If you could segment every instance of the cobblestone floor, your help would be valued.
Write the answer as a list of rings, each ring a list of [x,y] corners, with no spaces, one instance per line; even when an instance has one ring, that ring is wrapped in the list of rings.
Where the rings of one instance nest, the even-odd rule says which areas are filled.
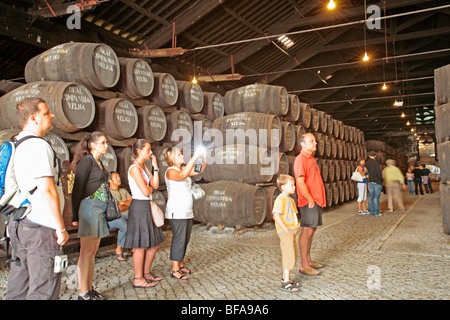
[[[354,201],[324,212],[323,218],[324,224],[314,235],[312,253],[313,259],[324,264],[321,275],[312,277],[293,272],[291,277],[302,284],[299,293],[287,293],[280,290],[281,274],[281,256],[278,239],[273,224],[257,230],[237,232],[233,229],[218,230],[216,226],[208,229],[203,225],[195,225],[186,257],[188,266],[196,270],[187,282],[170,278],[170,265],[169,256],[171,233],[166,231],[167,240],[158,251],[153,268],[153,273],[164,278],[154,289],[134,289],[132,285],[133,269],[131,258],[126,262],[120,262],[111,256],[97,259],[94,286],[114,300],[335,300],[414,300],[419,299],[446,300],[450,299],[450,237],[443,233],[438,191],[431,195],[414,196],[404,192],[407,213],[388,213],[381,217],[361,216],[357,214],[357,205]],[[77,299],[76,266],[72,264],[62,278],[61,300]],[[5,296],[8,272],[0,272],[0,299]],[[386,210],[385,195],[381,195],[382,210]]]

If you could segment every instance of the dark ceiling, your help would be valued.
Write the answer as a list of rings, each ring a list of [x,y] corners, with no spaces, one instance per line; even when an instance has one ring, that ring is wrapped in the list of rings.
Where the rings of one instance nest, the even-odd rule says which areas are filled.
[[[0,41],[1,45],[0,62],[1,78],[23,80],[24,67],[30,58],[51,47],[68,41],[91,42],[103,42],[114,48],[118,56],[130,56],[130,49],[138,49],[145,54],[153,49],[179,47],[188,50],[182,56],[149,58],[153,71],[168,71],[178,79],[191,79],[195,66],[197,75],[241,74],[241,80],[222,82],[201,82],[201,87],[224,94],[227,90],[253,83],[266,83],[283,86],[291,93],[297,94],[300,100],[328,113],[334,118],[364,131],[366,140],[375,139],[384,141],[395,147],[404,146],[412,126],[432,139],[434,130],[434,70],[450,63],[450,1],[402,0],[375,1],[353,0],[335,0],[336,8],[331,11],[326,8],[329,0],[83,0],[18,0],[12,1],[0,0]],[[69,15],[59,15],[66,12],[67,6],[76,2],[93,7],[82,7],[81,29],[69,30],[67,26]],[[372,23],[364,24],[365,12],[371,5],[381,11],[380,28]],[[286,33],[295,44],[287,49],[275,36]],[[403,107],[393,107],[394,98],[403,99]],[[365,48],[371,60],[362,62]],[[376,11],[368,11],[367,18],[376,17]],[[384,80],[388,86],[387,90],[380,90]],[[405,112],[405,119],[399,116]]]

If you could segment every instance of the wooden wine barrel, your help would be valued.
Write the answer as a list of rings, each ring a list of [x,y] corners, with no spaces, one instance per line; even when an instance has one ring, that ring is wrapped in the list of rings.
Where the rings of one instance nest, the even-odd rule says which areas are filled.
[[[0,83],[0,96],[5,94],[18,88],[25,84],[8,80],[1,80]]]
[[[339,189],[337,183],[338,182],[333,182],[329,184],[331,185],[330,186],[332,191],[333,197],[332,197],[334,206],[339,204]]]
[[[322,134],[318,132],[314,132],[313,134],[315,137],[317,144],[317,149],[315,154],[321,157],[324,155],[324,147],[325,147],[324,143],[324,139],[323,134]]]
[[[271,163],[267,149],[262,148],[255,146],[239,144],[234,144],[216,148],[211,152],[212,164],[206,166],[203,176],[204,180],[208,182],[223,180],[230,180],[253,184],[256,183],[266,183],[272,180],[276,171],[274,171],[270,174],[266,172],[270,166]]]
[[[333,182],[331,181],[336,181],[336,172],[335,174],[336,169],[336,165],[334,161],[335,160],[328,159],[330,160],[325,160],[327,161],[328,171],[329,176],[328,177],[328,181]]]
[[[281,132],[282,132],[281,136],[280,151],[283,152],[288,152],[292,151],[296,143],[296,133],[294,125],[290,122],[285,121],[281,121]]]
[[[211,183],[203,184],[200,186],[206,191],[206,196],[199,200],[194,201],[194,220],[215,225],[222,225],[226,227],[233,227],[240,226],[247,227],[259,225],[263,222],[266,216],[267,208],[267,201],[265,193],[263,189],[255,186],[232,181],[219,181]]]
[[[311,130],[314,132],[317,132],[319,129],[319,120],[317,112],[318,110],[314,108],[310,108],[311,116],[311,122],[309,128]]]
[[[225,113],[227,115],[240,112],[256,112],[267,113],[282,116],[286,115],[289,107],[288,100],[288,95],[286,90],[284,87],[271,85],[259,84],[254,84],[227,91],[223,99],[224,103]]]
[[[341,168],[340,161],[338,160],[333,160],[335,168],[335,181],[337,181],[341,179],[341,171],[342,173]]]
[[[139,107],[136,109],[138,116],[138,122],[137,137],[147,139],[150,143],[163,140],[167,132],[167,120],[165,115],[162,109],[155,103],[150,103],[152,104]]]
[[[213,123],[213,129],[218,129],[223,135],[223,144],[229,144],[240,143],[256,145],[266,144],[267,147],[275,147],[280,145],[281,137],[281,125],[280,120],[277,115],[273,115],[251,112],[241,112],[215,119]],[[227,133],[236,136],[237,136],[238,141],[233,141],[237,139],[226,139]],[[230,133],[226,131],[230,129]],[[246,140],[245,142],[238,140]],[[239,129],[243,130],[242,133]]]
[[[337,151],[336,159],[342,159],[343,157],[343,141],[338,139],[336,139]]]
[[[332,158],[336,158],[337,156],[337,151],[338,153],[337,146],[337,142],[333,135],[332,137],[331,135],[329,136],[330,140],[330,144],[331,152],[330,157]]]
[[[344,182],[342,181],[338,181],[337,184],[339,199],[338,203],[344,203],[345,199],[345,195]]]
[[[343,180],[347,179],[347,161],[345,160],[339,160],[340,170],[341,170],[340,179]]]
[[[324,183],[324,186],[326,198],[326,204],[327,208],[330,208],[333,204],[333,191],[330,183]]]
[[[194,131],[193,122],[191,118],[189,113],[183,110],[177,110],[167,115],[167,127],[166,140],[176,142],[180,141],[179,137],[184,137],[188,140],[188,136],[192,137]],[[183,141],[187,143],[187,140]]]
[[[183,108],[186,108],[190,112],[194,114],[199,113],[203,110],[204,103],[204,99],[202,90],[200,86],[189,81],[176,81],[179,90],[178,105]]]
[[[323,111],[317,110],[317,114],[319,125],[318,130],[323,133],[326,133],[327,131],[327,126],[328,124],[325,112]]]
[[[21,129],[15,128],[17,129],[11,129],[1,130],[0,133],[0,145],[7,141],[11,141],[15,136],[21,132]]]
[[[121,57],[118,58],[120,66],[120,77],[115,89],[120,92],[124,93],[129,99],[137,99],[149,96],[152,92],[154,88],[154,79],[152,70],[149,64],[144,59],[130,58],[125,58]]]
[[[95,105],[93,97],[86,87],[80,84],[69,82],[60,82],[46,81],[26,84],[8,93],[0,98],[0,129],[21,128],[21,126],[17,119],[16,110],[17,103],[23,99],[29,97],[38,97],[45,100],[50,112],[55,116],[53,120],[54,127],[59,128],[70,133],[78,131],[89,126],[93,121],[95,114]]]
[[[326,133],[331,136],[332,135],[334,130],[333,125],[333,119],[331,115],[329,114],[324,115],[326,116],[327,122],[327,129]]]
[[[346,181],[343,181],[344,194],[344,201],[346,202],[350,200],[350,182],[348,180],[344,180]]]
[[[329,180],[329,174],[328,161],[324,159],[319,159],[319,160],[321,163],[320,167],[321,169],[321,175],[324,182],[328,182]]]
[[[347,142],[348,140],[349,142],[349,133],[348,126],[343,124],[344,134],[343,138],[342,139]]]
[[[49,132],[45,135],[44,139],[48,141],[52,147],[55,152],[57,157],[60,159],[61,163],[66,160],[70,162],[70,156],[68,148],[65,141],[59,136],[53,132]]]
[[[161,185],[165,185],[165,173],[169,166],[165,160],[164,155],[168,148],[167,146],[158,146],[157,148],[153,149],[153,152],[156,157],[157,163],[158,163],[159,173],[159,184]]]
[[[324,149],[324,154],[323,156],[328,158],[331,157],[332,147],[331,139],[328,135],[324,134],[323,133]]]
[[[130,166],[133,162],[135,159],[135,157],[132,151],[132,147],[124,147],[122,148],[116,148],[115,150],[117,161],[117,168],[116,170],[119,174],[121,178],[122,182],[125,186],[129,187],[128,180],[128,171]],[[149,160],[145,161],[146,166],[152,171],[152,167],[151,160],[150,158]],[[159,166],[160,170],[161,172],[161,168]]]
[[[155,83],[154,84],[154,89],[152,93],[149,97],[151,101],[155,102],[164,108],[173,106],[177,103],[179,95],[178,85],[175,79],[171,74],[167,73],[158,73],[154,72],[153,74]]]
[[[295,122],[299,120],[301,112],[300,106],[300,102],[298,96],[294,94],[288,94],[288,99],[289,105],[288,112],[286,115],[285,119],[286,121]]]
[[[340,140],[344,140],[345,135],[344,126],[343,122],[339,120],[338,119],[337,123],[339,127],[339,138]]]
[[[113,139],[121,140],[132,137],[137,131],[139,121],[138,118],[138,114],[134,105],[128,100],[121,98],[114,98],[112,99],[96,101],[97,113],[94,126],[96,126],[106,134],[110,135]]]
[[[356,192],[356,183],[350,180],[349,183],[350,196],[350,200],[352,200],[356,198],[357,197]]]
[[[295,144],[293,149],[292,152],[298,154],[296,153],[300,153],[301,149],[301,147],[299,141],[300,137],[304,134],[306,133],[306,131],[304,127],[300,125],[294,125],[294,129],[296,133]]]
[[[299,124],[305,128],[309,128],[311,123],[311,110],[309,105],[305,103],[300,102],[300,116],[298,121],[298,125]]]
[[[276,173],[276,176],[275,176],[273,181],[276,182],[276,178],[281,174],[289,174],[290,172],[289,160],[286,154],[281,152],[277,155],[279,155],[279,164],[278,173]]]
[[[272,212],[274,203],[276,199],[281,192],[276,186],[268,186],[262,188],[264,191],[266,195],[267,205],[266,213],[266,217],[264,221],[268,222],[270,221],[274,221]]]
[[[119,80],[120,72],[119,60],[112,48],[105,44],[99,43],[83,43],[71,42],[56,46],[29,60],[25,67],[25,77],[27,83],[38,81],[63,81],[80,83],[90,89],[99,90],[104,90],[114,87]]]
[[[340,135],[339,129],[340,129],[338,121],[339,120],[333,119],[333,136],[337,139],[339,139]]]
[[[202,111],[202,113],[206,115],[209,120],[213,121],[217,118],[223,117],[224,115],[224,105],[223,98],[219,93],[213,92],[203,92],[204,100],[204,105]]]

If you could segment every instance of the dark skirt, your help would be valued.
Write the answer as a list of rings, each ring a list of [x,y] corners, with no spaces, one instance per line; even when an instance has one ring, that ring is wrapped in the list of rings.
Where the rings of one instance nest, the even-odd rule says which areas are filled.
[[[142,200],[132,199],[129,209],[127,232],[124,247],[129,248],[154,247],[159,245],[166,240],[164,235],[160,228],[156,227],[151,216],[150,200]]]

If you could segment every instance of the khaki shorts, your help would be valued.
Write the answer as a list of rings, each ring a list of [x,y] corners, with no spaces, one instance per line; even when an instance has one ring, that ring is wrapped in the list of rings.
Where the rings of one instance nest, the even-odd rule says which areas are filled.
[[[302,227],[310,227],[315,228],[322,225],[322,207],[318,206],[316,202],[314,208],[309,208],[308,205],[307,205],[303,207],[299,207],[300,217],[300,222]]]
[[[294,269],[297,261],[299,246],[299,240],[300,234],[299,229],[293,230],[289,229],[287,233],[284,231],[278,235],[280,239],[280,245],[282,256],[282,266],[283,270],[290,270]]]

